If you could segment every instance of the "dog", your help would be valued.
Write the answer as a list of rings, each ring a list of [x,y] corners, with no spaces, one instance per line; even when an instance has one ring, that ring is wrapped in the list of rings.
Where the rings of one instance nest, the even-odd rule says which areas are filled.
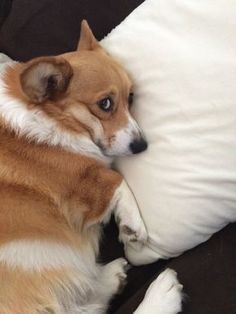
[[[105,313],[111,299],[121,290],[125,283],[128,262],[123,258],[117,259],[106,265],[100,265],[96,261],[99,251],[99,242],[101,234],[101,223],[107,223],[113,213],[119,227],[119,239],[126,245],[130,245],[134,242],[144,245],[148,236],[135,199],[123,177],[110,168],[112,157],[140,153],[148,147],[141,130],[129,112],[133,96],[131,80],[124,70],[98,43],[86,21],[82,21],[81,33],[77,51],[67,53],[57,56],[35,58],[25,63],[12,62],[6,66],[0,77],[0,273],[0,314],[69,313]],[[168,272],[164,279],[172,283],[172,288],[178,286],[175,274]],[[167,288],[158,292],[162,301],[167,292],[172,290]]]

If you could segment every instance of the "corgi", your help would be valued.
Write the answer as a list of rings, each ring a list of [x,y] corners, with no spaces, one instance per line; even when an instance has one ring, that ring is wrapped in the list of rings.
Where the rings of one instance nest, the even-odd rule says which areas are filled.
[[[0,314],[23,314],[56,313],[60,314],[87,313],[105,313],[111,299],[118,293],[125,283],[128,262],[123,257],[101,266],[96,260],[99,252],[99,241],[101,233],[101,223],[107,223],[113,213],[119,227],[119,238],[126,246],[135,242],[142,246],[147,240],[147,232],[134,197],[123,177],[110,168],[112,157],[139,153],[147,149],[147,143],[138,125],[131,115],[129,110],[132,103],[132,83],[126,72],[100,45],[95,38],[86,21],[82,21],[81,33],[77,51],[55,56],[36,58],[26,63],[12,62],[6,65],[0,76],[0,255]]]

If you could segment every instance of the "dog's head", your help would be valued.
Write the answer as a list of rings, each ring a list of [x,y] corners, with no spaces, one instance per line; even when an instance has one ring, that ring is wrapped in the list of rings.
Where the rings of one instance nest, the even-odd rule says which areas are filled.
[[[77,51],[68,53],[54,57],[44,57],[34,59],[25,64],[20,75],[21,88],[28,102],[29,106],[36,106],[63,128],[70,132],[86,136],[102,150],[103,154],[109,156],[115,156],[133,154],[141,152],[147,148],[147,144],[137,123],[131,116],[130,111],[133,96],[132,85],[130,79],[124,70],[112,57],[107,54],[94,37],[86,21],[82,21],[82,26],[80,39]]]

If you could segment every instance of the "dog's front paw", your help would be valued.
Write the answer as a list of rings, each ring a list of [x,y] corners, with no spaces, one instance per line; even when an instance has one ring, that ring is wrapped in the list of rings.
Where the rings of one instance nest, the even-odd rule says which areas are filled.
[[[124,179],[121,184],[115,193],[118,200],[116,204],[115,211],[115,218],[117,223],[119,227],[119,240],[125,244],[123,245],[135,246],[133,247],[137,248],[144,245],[147,241],[148,237],[147,233],[146,228],[143,221],[135,198],[128,186]]]
[[[113,293],[120,293],[123,289],[126,284],[127,273],[126,275],[126,273],[129,267],[128,262],[123,258],[119,258],[115,260],[106,265],[104,269],[104,275],[105,275],[107,279],[107,283],[109,283],[110,289],[114,290]]]
[[[127,216],[128,217],[124,217],[119,223],[119,240],[125,244],[131,244],[129,245],[135,244],[136,248],[138,245],[142,246],[147,242],[148,236],[145,225],[144,224],[141,218],[139,217],[132,218]]]
[[[182,285],[178,281],[176,272],[170,269],[167,269],[159,275],[155,281],[151,284],[146,293],[145,297],[143,301],[135,312],[135,314],[141,314],[145,313],[154,314],[176,314],[181,311],[182,303]]]

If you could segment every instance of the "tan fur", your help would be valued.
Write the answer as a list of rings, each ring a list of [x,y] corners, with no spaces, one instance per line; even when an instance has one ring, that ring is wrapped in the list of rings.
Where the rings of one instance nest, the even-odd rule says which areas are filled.
[[[67,224],[74,225],[73,217],[75,216],[74,211],[78,212],[75,214],[84,216],[79,218],[82,220],[82,225],[90,220],[96,221],[107,207],[117,185],[119,185],[121,178],[118,174],[107,168],[96,160],[66,152],[58,148],[51,148],[45,145],[37,145],[28,143],[24,140],[15,139],[6,132],[0,134],[1,149],[0,160],[0,174],[1,178],[0,187],[1,209],[0,229],[2,234],[1,241],[6,237],[14,237],[19,238],[27,236],[33,237],[50,236],[63,238],[66,240],[68,231],[73,232]],[[84,212],[80,213],[81,207]]]
[[[57,314],[57,299],[56,293],[58,289],[56,284],[64,281],[65,285],[68,280],[63,270],[55,270],[45,271],[41,273],[28,273],[18,269],[13,270],[1,265],[0,268],[0,279],[1,283],[0,290],[0,294],[1,314]]]

